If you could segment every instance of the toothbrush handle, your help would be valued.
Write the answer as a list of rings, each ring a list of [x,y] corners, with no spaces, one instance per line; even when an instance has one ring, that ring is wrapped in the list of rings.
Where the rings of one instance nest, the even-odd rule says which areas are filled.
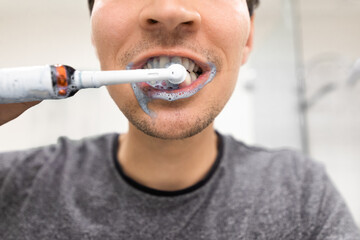
[[[0,69],[0,104],[9,103],[26,102],[37,101],[47,99],[62,99],[74,95],[77,90],[71,83],[72,76],[75,70],[69,66],[59,65],[45,65],[47,66],[26,67],[16,68]]]

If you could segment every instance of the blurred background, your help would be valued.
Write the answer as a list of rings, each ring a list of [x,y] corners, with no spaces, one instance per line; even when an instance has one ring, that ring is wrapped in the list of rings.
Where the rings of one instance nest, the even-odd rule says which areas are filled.
[[[285,0],[261,1],[256,13],[254,51],[248,64],[241,69],[237,86],[229,103],[216,121],[216,127],[220,132],[233,135],[238,139],[249,144],[273,148],[290,148],[300,151],[323,163],[336,186],[344,197],[356,221],[360,225],[360,30],[360,0],[301,0],[297,1]],[[98,70],[99,66],[90,39],[89,15],[86,1],[76,1],[34,0],[30,1],[10,0],[0,0],[0,68],[61,63],[85,70]],[[67,136],[74,139],[110,132],[127,132],[127,121],[107,94],[104,88],[80,91],[74,98],[61,101],[46,101],[31,109],[15,120],[0,127],[0,151],[23,149],[55,143],[59,136]]]

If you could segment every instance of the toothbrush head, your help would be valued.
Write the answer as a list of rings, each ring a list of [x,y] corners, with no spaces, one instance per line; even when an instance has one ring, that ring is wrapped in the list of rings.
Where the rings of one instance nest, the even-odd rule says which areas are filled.
[[[173,64],[168,67],[168,71],[169,69],[171,72],[171,77],[168,81],[173,84],[180,84],[185,81],[187,75],[187,71],[186,71],[185,67],[180,64]]]

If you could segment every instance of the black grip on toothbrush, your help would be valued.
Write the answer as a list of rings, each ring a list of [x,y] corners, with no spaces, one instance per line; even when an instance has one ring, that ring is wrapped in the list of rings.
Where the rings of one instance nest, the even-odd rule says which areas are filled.
[[[73,84],[74,80],[74,77],[75,69],[69,66],[65,65],[51,65],[51,75],[54,92],[56,96],[65,98],[73,96],[78,91],[77,87]]]

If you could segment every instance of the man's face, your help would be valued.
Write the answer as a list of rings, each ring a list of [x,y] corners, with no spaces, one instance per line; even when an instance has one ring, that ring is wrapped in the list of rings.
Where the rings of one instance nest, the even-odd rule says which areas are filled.
[[[191,136],[201,131],[212,123],[215,118],[222,109],[230,97],[235,86],[239,68],[246,60],[250,51],[252,42],[252,22],[249,16],[246,0],[144,0],[140,1],[128,0],[96,0],[91,18],[92,30],[92,39],[98,55],[102,70],[113,70],[124,69],[131,64],[135,68],[143,68],[150,59],[150,64],[155,64],[151,60],[159,61],[161,56],[168,56],[165,61],[173,59],[177,56],[181,57],[181,62],[194,62],[200,70],[195,74],[195,78],[177,90],[166,89],[162,90],[147,84],[139,85],[138,89],[149,100],[148,107],[156,116],[151,117],[142,110],[130,84],[125,84],[109,86],[108,91],[115,102],[132,124],[142,131],[150,135],[165,139],[180,139]],[[157,95],[164,93],[173,93],[181,91],[185,94],[194,90],[196,86],[204,84],[210,75],[211,64],[215,66],[217,71],[213,80],[192,96],[174,101],[155,99]]]

